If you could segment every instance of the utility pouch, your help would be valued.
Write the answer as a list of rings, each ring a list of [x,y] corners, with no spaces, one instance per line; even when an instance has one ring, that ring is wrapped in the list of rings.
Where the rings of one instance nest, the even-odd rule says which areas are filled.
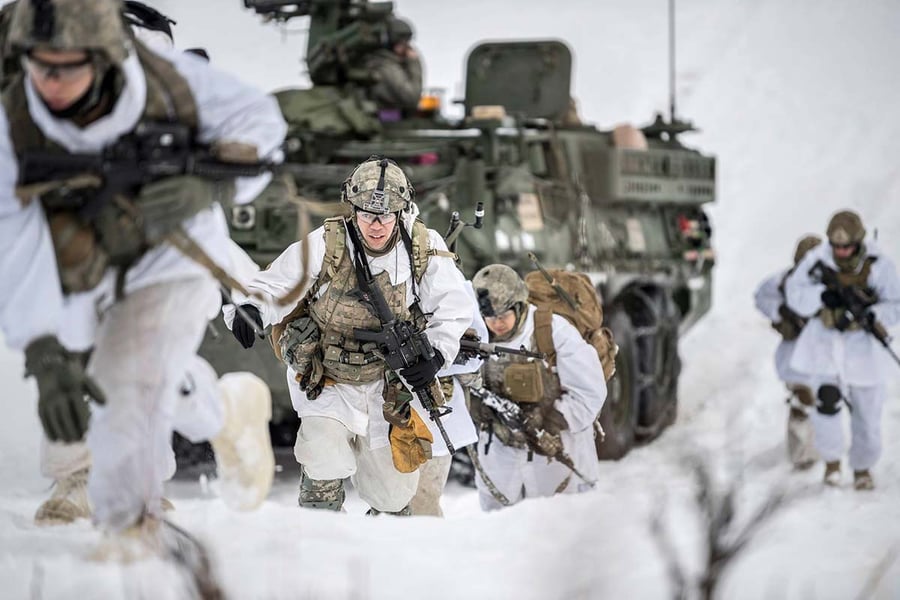
[[[320,334],[318,326],[310,316],[304,315],[292,321],[286,325],[280,337],[278,342],[283,362],[296,372],[296,379],[307,396],[311,400],[315,399],[321,390],[324,374],[321,351],[319,345]]]
[[[61,282],[64,291],[68,293],[81,292],[92,289],[98,285],[110,263],[110,257],[98,242],[96,233],[90,226],[80,222],[73,213],[61,212],[49,216],[49,225]]]
[[[505,396],[516,403],[533,403],[540,402],[544,397],[544,388],[542,376],[542,366],[537,360],[523,363],[515,363],[507,366],[504,372],[504,380]]]
[[[186,175],[169,177],[145,185],[141,190],[135,202],[139,212],[144,234],[149,244],[153,245],[161,241],[185,221],[206,209],[216,202],[226,206],[233,199],[234,189],[234,180],[217,181]]]
[[[439,377],[438,380],[443,397],[448,401],[453,396],[454,388],[454,380],[453,376],[445,376],[443,377]]]

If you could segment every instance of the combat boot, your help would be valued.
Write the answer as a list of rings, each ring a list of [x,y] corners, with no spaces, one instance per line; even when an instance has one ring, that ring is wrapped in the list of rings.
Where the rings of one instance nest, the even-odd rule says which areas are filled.
[[[412,516],[412,512],[410,506],[408,505],[398,511],[391,512],[387,511],[380,511],[374,508],[370,508],[365,514],[371,516],[376,516],[384,514],[386,515],[401,516]]]
[[[337,511],[342,511],[345,495],[342,479],[316,480],[309,477],[301,466],[301,477],[298,501],[299,506],[306,508]]]
[[[43,526],[66,524],[70,523],[80,518],[90,518],[92,513],[87,494],[87,481],[89,469],[82,469],[62,479],[56,481],[52,495],[38,509],[34,518],[36,525]]]
[[[875,489],[874,481],[868,469],[858,470],[854,471],[854,488],[857,490],[866,491]]]
[[[841,482],[841,472],[840,461],[833,461],[831,462],[826,462],[825,467],[825,471],[823,480],[826,486],[839,487]]]
[[[271,416],[271,398],[269,390],[265,383],[255,375],[245,372],[224,374],[219,380],[218,388],[224,407],[225,420],[222,429],[211,442],[216,460],[220,495],[229,507],[239,510],[252,510],[262,503],[270,491],[274,475],[274,457],[268,426]]]

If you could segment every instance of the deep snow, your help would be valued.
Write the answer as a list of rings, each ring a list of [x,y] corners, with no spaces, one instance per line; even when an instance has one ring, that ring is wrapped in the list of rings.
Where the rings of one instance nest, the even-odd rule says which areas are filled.
[[[714,309],[683,339],[680,419],[661,439],[616,463],[603,463],[599,489],[583,496],[533,500],[496,514],[481,514],[473,492],[452,486],[445,501],[446,519],[365,519],[359,501],[350,502],[348,516],[297,510],[293,473],[282,474],[269,501],[255,514],[234,514],[197,482],[173,483],[174,520],[205,540],[214,554],[219,577],[232,598],[250,598],[666,598],[671,593],[661,555],[649,532],[650,517],[661,509],[688,573],[696,572],[702,539],[691,503],[691,482],[684,469],[685,455],[701,454],[718,460],[726,477],[741,476],[740,515],[746,515],[780,484],[813,487],[811,494],[778,514],[725,574],[721,598],[853,598],[859,594],[878,563],[900,546],[900,412],[896,379],[892,381],[884,418],[885,455],[873,471],[879,488],[870,494],[818,488],[820,471],[792,474],[784,457],[785,395],[771,365],[777,337],[752,307],[752,290],[764,276],[788,264],[796,241],[804,232],[822,232],[830,214],[844,206],[858,209],[888,255],[900,259],[900,166],[900,118],[893,108],[900,91],[895,74],[900,4],[891,1],[681,1],[678,7],[679,112],[704,130],[683,139],[719,157],[719,202],[710,208],[718,257]],[[415,22],[428,85],[446,88],[448,97],[460,97],[464,53],[480,39],[553,37],[567,40],[576,55],[575,91],[584,117],[605,127],[624,121],[642,123],[667,106],[665,0],[539,2],[399,0],[399,12]],[[185,594],[170,566],[152,562],[122,568],[83,559],[98,537],[86,522],[55,529],[36,529],[30,521],[49,484],[38,475],[38,427],[33,383],[22,381],[22,356],[1,349],[0,366],[6,410],[0,424],[0,596],[12,598],[179,598]],[[214,61],[267,88],[301,84],[302,32],[282,36],[232,0],[159,0],[150,3],[175,18],[180,46],[208,46]],[[900,598],[900,560],[889,565],[873,597]]]

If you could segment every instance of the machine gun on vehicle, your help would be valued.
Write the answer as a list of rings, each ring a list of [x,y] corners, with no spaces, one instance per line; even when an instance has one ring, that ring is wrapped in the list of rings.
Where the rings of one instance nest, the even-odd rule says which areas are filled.
[[[386,47],[389,35],[389,21],[393,14],[393,2],[371,2],[367,0],[302,0],[293,2],[285,0],[245,0],[243,5],[268,19],[283,23],[296,17],[309,16],[310,20],[306,59],[310,79],[316,85],[341,85],[349,81],[364,84],[371,83],[370,75],[361,64],[365,55],[377,49]]]

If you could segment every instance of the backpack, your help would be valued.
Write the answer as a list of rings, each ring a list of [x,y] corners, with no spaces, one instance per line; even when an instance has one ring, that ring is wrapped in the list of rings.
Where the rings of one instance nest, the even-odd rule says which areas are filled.
[[[603,310],[597,293],[586,274],[557,269],[547,270],[557,285],[565,291],[577,303],[577,310],[564,300],[540,271],[532,271],[525,276],[525,283],[529,293],[529,302],[538,306],[534,316],[535,328],[535,341],[539,352],[545,353],[551,366],[556,365],[556,354],[552,338],[552,314],[561,315],[576,328],[584,340],[595,349],[602,365],[605,381],[609,381],[615,373],[615,360],[618,350],[611,329],[602,326]]]

